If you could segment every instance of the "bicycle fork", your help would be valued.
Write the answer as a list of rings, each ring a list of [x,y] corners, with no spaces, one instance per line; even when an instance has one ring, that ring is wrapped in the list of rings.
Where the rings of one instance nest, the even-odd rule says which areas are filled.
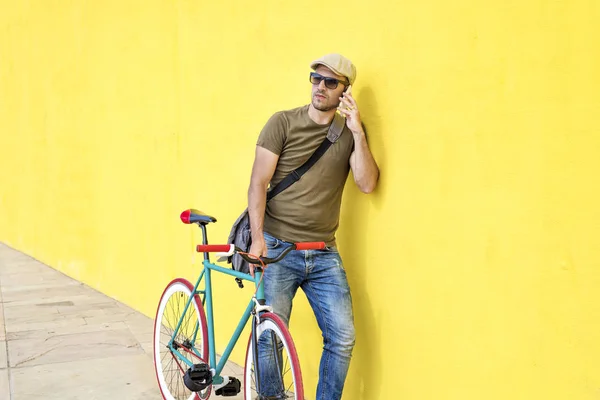
[[[253,311],[253,319],[251,337],[251,342],[253,358],[255,378],[256,389],[259,396],[258,399],[263,399],[262,395],[263,391],[261,379],[261,368],[277,368],[277,371],[267,371],[270,378],[277,380],[270,385],[276,384],[278,388],[278,395],[283,395],[285,391],[282,373],[282,358],[280,352],[282,348],[279,344],[276,333],[271,331],[267,334],[271,337],[263,339],[263,352],[266,351],[272,353],[273,362],[264,355],[263,361],[266,361],[265,365],[261,365],[259,353],[259,341],[262,339],[259,337],[258,326],[261,324],[260,315],[263,311],[272,312],[272,307],[267,305],[264,300],[257,300],[254,296],[255,308]],[[267,346],[271,347],[270,350]]]

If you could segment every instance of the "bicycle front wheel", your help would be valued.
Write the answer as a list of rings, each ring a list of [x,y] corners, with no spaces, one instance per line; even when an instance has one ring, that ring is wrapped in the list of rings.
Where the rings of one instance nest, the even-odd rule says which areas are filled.
[[[154,349],[154,361],[157,379],[164,399],[169,400],[189,400],[206,399],[210,396],[211,388],[210,384],[203,392],[192,392],[184,384],[183,378],[189,366],[171,349],[175,349],[189,361],[193,364],[208,363],[208,346],[206,317],[198,295],[194,295],[189,306],[184,315],[185,307],[193,291],[193,285],[185,279],[174,279],[165,289],[159,303],[155,320],[153,345]],[[178,333],[174,339],[173,346],[168,347],[174,332],[181,320]]]
[[[291,335],[282,320],[276,315],[272,313],[265,313],[260,317],[261,321],[256,328],[256,332],[258,351],[258,357],[254,357],[254,348],[251,334],[247,349],[244,376],[244,400],[254,400],[263,396],[267,398],[304,400],[304,396],[301,370],[296,350]],[[260,396],[257,390],[260,384]]]

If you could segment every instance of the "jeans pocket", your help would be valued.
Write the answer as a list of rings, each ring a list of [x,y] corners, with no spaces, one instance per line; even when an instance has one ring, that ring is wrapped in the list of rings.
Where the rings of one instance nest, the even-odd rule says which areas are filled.
[[[281,242],[276,238],[266,233],[264,235],[265,243],[268,249],[274,249],[278,248],[281,244]]]

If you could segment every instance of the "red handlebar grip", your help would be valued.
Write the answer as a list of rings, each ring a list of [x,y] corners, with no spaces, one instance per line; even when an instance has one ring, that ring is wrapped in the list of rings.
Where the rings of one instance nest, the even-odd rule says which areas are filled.
[[[212,244],[214,245],[197,245],[197,252],[229,252],[230,250],[230,246],[232,246],[228,244],[220,245],[216,245]]]
[[[325,243],[323,242],[303,242],[301,243],[296,243],[296,250],[317,250],[325,248]]]

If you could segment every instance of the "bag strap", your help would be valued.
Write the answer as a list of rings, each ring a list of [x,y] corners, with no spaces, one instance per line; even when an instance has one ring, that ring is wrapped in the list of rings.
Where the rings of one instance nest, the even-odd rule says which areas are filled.
[[[281,181],[271,190],[267,194],[267,201],[268,201],[298,181],[323,155],[334,142],[340,137],[345,125],[345,119],[336,113],[332,122],[329,128],[327,136],[321,144],[306,162],[301,166],[294,170]]]

